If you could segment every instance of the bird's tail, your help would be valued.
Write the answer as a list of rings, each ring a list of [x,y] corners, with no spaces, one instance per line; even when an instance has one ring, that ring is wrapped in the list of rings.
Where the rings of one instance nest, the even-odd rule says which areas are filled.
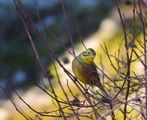
[[[111,97],[109,93],[108,95],[108,93],[104,88],[102,85],[100,88],[99,86],[99,88],[104,96],[105,97],[108,99],[112,98]]]

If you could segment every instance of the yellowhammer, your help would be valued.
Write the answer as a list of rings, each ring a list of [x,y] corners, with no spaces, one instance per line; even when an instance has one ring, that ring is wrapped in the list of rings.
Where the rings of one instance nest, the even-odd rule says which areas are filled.
[[[96,55],[96,52],[91,48],[90,48],[86,50],[73,59],[72,64],[72,68],[73,72],[77,79],[78,79],[83,83],[85,84],[97,86],[101,91],[106,98],[110,97],[107,92],[102,85],[100,81],[99,75],[97,71],[96,66],[94,62],[94,59]]]

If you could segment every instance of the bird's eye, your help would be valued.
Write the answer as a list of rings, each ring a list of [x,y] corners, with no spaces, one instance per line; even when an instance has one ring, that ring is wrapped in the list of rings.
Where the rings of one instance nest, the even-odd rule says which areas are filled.
[[[90,52],[87,53],[90,54]]]

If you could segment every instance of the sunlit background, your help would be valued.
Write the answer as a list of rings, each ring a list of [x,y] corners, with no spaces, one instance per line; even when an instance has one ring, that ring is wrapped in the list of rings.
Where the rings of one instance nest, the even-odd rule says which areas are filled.
[[[26,105],[22,104],[19,98],[12,92],[11,85],[9,81],[10,80],[16,90],[23,99],[32,106],[39,110],[39,109],[43,110],[47,107],[53,107],[52,102],[47,95],[43,94],[43,92],[36,88],[30,81],[24,72],[24,71],[35,81],[40,84],[42,83],[43,74],[40,66],[37,60],[29,39],[26,33],[23,25],[13,0],[0,0],[0,61],[0,86],[5,89],[8,94],[14,98],[16,105],[21,106],[21,109],[24,108],[23,111],[28,108]],[[98,55],[96,59],[97,63],[101,62],[98,57],[101,53],[102,50],[98,51],[100,48],[100,44],[106,42],[111,52],[115,53],[116,49],[118,46],[117,42],[123,40],[123,31],[117,9],[114,0],[64,0],[65,9],[68,23],[73,41],[75,45],[74,47],[77,55],[84,50],[84,48],[80,41],[79,33],[76,26],[78,26],[80,30],[80,34],[84,43],[87,48],[91,47],[96,50]],[[69,36],[67,30],[63,12],[60,0],[21,0],[24,6],[32,18],[38,30],[38,31],[42,33],[42,28],[38,19],[37,14],[38,9],[41,19],[60,41],[60,42],[70,50],[71,50],[71,45]],[[0,120],[20,120],[24,119],[15,109],[13,105],[4,91],[0,90]],[[47,40],[49,45],[54,52],[67,67],[68,70],[71,71],[71,61],[74,57],[68,53],[55,41],[51,34],[44,30],[45,36]],[[30,27],[30,32],[33,39],[38,49],[38,52],[41,60],[46,69],[50,69],[52,64],[51,59],[47,51],[35,35]],[[132,2],[128,0],[123,0],[119,2],[121,6],[121,11],[125,13],[126,20],[131,21],[132,17]],[[50,71],[51,78],[56,84],[56,76]],[[142,66],[136,69],[143,70]],[[109,71],[109,68],[106,68],[106,71]],[[132,26],[128,25],[128,29]],[[115,43],[117,47],[113,47]],[[67,58],[67,64],[65,61]],[[36,105],[40,104],[40,106]]]

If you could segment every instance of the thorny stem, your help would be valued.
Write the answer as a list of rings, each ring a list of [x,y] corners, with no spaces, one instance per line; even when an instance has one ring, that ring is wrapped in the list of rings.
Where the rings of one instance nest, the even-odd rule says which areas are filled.
[[[19,14],[25,28],[27,34],[34,50],[36,57],[39,62],[39,64],[40,64],[43,71],[46,77],[47,77],[51,88],[54,96],[55,96],[56,100],[58,99],[55,92],[53,87],[50,81],[50,79],[41,61],[36,48],[32,38],[29,32],[25,22],[23,18],[23,16],[27,18],[29,23],[33,28],[36,33],[38,33],[39,37],[40,38],[41,37],[33,23],[32,19],[31,19],[25,10],[20,0],[14,0],[16,6],[17,6],[17,9],[21,8],[20,9],[21,11],[18,10],[18,11]],[[59,112],[62,112],[60,114],[63,116],[64,120],[66,120],[64,112],[63,113],[62,108],[59,102],[57,102],[57,103],[59,107]],[[17,5],[22,6],[20,7],[18,7],[19,6]],[[45,40],[43,39],[41,39],[41,40]],[[45,43],[45,41],[42,42]],[[22,10],[22,15],[21,13]],[[49,48],[48,45],[47,47]],[[47,45],[46,43],[45,45]],[[18,5],[17,4],[18,2]]]
[[[126,26],[125,26],[121,11],[120,12],[120,8],[117,0],[115,0],[118,11],[122,25],[124,36],[125,44],[127,61],[127,71],[125,80],[127,80],[127,90],[125,98],[125,100],[127,100],[129,95],[130,82],[131,81],[126,79],[130,79],[130,70],[132,55],[132,50],[131,53],[130,58],[129,55],[128,42],[126,30]],[[127,116],[126,117],[127,109],[127,102],[124,106],[124,120],[126,120]]]

